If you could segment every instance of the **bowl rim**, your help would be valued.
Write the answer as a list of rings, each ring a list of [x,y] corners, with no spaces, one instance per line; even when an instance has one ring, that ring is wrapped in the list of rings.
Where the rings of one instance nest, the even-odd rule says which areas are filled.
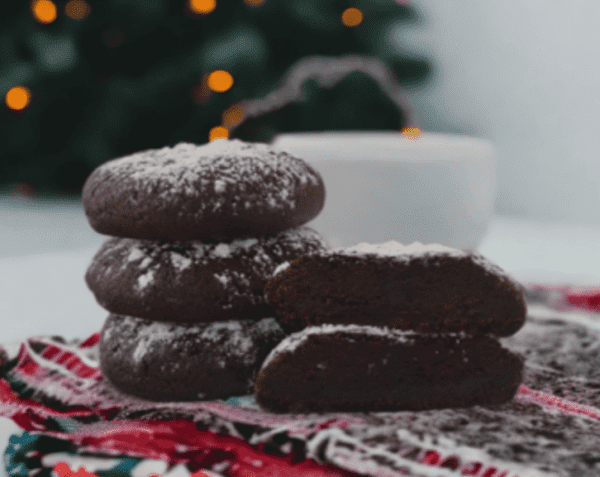
[[[317,149],[328,153],[343,152],[343,155],[333,155],[328,158],[342,158],[358,160],[412,161],[427,162],[436,162],[446,160],[488,162],[495,163],[495,149],[492,143],[482,138],[459,134],[450,134],[430,132],[422,132],[418,139],[413,139],[402,136],[400,131],[326,131],[316,132],[281,133],[272,138],[271,145],[276,148],[285,149],[292,153],[297,148],[305,154]],[[315,155],[314,160],[324,160],[323,156]],[[373,149],[377,145],[377,157],[373,157]]]

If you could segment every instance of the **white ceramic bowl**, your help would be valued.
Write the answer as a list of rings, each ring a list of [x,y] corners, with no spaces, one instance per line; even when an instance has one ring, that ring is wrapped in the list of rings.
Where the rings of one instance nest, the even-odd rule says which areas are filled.
[[[320,172],[325,182],[326,198],[324,209],[318,217],[308,224],[325,236],[333,247],[354,245],[361,242],[380,243],[392,240],[407,244],[417,241],[424,243],[438,243],[460,249],[475,250],[484,235],[492,213],[495,191],[495,163],[494,149],[489,142],[472,137],[423,132],[417,140],[405,137],[399,132],[364,132],[345,131],[337,132],[281,134],[273,139],[273,146],[287,150],[306,160]]]

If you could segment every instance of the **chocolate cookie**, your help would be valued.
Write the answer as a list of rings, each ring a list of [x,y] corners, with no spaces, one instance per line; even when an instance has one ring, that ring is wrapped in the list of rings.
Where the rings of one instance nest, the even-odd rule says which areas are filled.
[[[498,336],[508,336],[517,332],[525,323],[526,309],[520,286],[499,267],[480,255],[468,253],[435,244],[425,245],[418,243],[406,246],[393,241],[380,245],[361,244],[352,248],[332,250],[296,259],[286,270],[282,266],[265,287],[266,301],[274,307],[278,321],[287,332],[296,331],[308,326],[326,323],[335,324],[358,324],[389,327],[427,333],[464,331],[469,334],[490,334]]]
[[[310,327],[286,337],[268,356],[260,369],[255,388],[256,401],[268,411],[290,413],[327,412],[355,412],[417,410],[497,404],[503,403],[513,398],[521,382],[523,367],[522,359],[506,350],[495,340],[486,336],[475,337],[464,334],[425,334],[365,326],[349,325],[324,325],[317,327]]]
[[[110,161],[98,167],[88,178],[83,188],[82,197],[85,213],[92,227],[99,233],[121,237],[157,240],[203,240],[223,241],[239,238],[270,234],[302,225],[318,215],[324,205],[325,193],[324,183],[319,173],[303,160],[287,152],[274,149],[264,144],[220,139],[201,146],[181,143],[172,148],[143,151]]]
[[[266,318],[257,322],[249,320],[237,321],[221,321],[208,324],[184,325],[152,321],[131,317],[110,314],[103,326],[100,343],[100,364],[103,375],[112,385],[124,393],[156,401],[201,400],[224,398],[234,395],[246,394],[251,391],[257,371],[265,357],[285,336],[273,318]]]
[[[237,319],[250,319],[254,320],[273,315],[273,310],[265,302],[263,294],[264,285],[279,264],[304,255],[324,250],[327,246],[323,239],[312,229],[303,226],[270,236],[219,243],[208,243],[195,241],[175,242],[145,241],[135,239],[113,238],[106,240],[94,257],[85,276],[86,282],[101,306],[113,313],[134,316],[148,319],[186,323],[196,323]]]

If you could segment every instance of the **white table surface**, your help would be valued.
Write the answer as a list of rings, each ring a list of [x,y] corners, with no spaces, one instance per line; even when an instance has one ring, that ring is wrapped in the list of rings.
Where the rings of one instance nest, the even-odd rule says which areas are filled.
[[[80,204],[76,202],[39,204],[33,205],[24,201],[0,197],[0,343],[11,343],[38,334],[60,335],[68,339],[78,338],[84,339],[100,329],[107,314],[96,302],[84,281],[84,274],[94,254],[105,237],[94,232],[87,223]],[[600,287],[600,227],[538,222],[506,217],[494,217],[478,250],[521,281],[554,284],[568,284]]]

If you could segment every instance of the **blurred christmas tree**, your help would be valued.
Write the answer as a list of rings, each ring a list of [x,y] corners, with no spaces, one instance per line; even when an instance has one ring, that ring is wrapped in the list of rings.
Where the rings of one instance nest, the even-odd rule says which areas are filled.
[[[416,20],[414,11],[399,0],[99,0],[7,2],[0,17],[0,93],[5,101],[0,113],[0,185],[24,183],[43,193],[79,193],[87,175],[102,162],[143,149],[157,148],[183,141],[202,144],[220,130],[214,127],[231,125],[232,136],[251,141],[269,141],[277,132],[349,129],[399,129],[406,119],[373,78],[361,71],[349,74],[335,84],[326,87],[311,79],[303,86],[303,100],[249,119],[233,130],[243,115],[239,101],[262,97],[280,87],[289,68],[307,56],[339,57],[349,54],[380,58],[401,85],[415,85],[425,80],[431,71],[426,60],[403,58],[390,45],[386,36],[397,23]]]

